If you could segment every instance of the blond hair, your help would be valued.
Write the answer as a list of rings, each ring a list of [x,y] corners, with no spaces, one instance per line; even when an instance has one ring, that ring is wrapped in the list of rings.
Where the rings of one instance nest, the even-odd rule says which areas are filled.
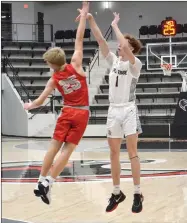
[[[48,50],[43,54],[43,58],[45,61],[50,63],[61,67],[62,66],[66,63],[66,56],[64,50],[63,50],[59,47],[53,47],[55,48],[51,48]]]

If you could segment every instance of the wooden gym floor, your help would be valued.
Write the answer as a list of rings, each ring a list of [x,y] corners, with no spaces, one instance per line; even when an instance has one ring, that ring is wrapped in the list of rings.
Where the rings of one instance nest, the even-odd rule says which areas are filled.
[[[47,149],[49,140],[26,140],[22,139],[2,138],[2,218],[4,223],[16,223],[20,222],[41,223],[107,223],[174,223],[187,223],[187,149],[176,148],[169,151],[169,148],[161,149],[140,149],[139,153],[142,169],[141,188],[145,198],[143,211],[139,214],[135,214],[131,213],[131,209],[133,197],[133,185],[131,176],[130,165],[126,150],[122,149],[121,154],[121,188],[127,197],[125,201],[119,205],[117,209],[111,213],[105,213],[105,209],[109,198],[113,188],[111,181],[110,173],[109,150],[107,144],[106,139],[83,139],[79,146],[73,154],[70,161],[52,188],[52,202],[50,206],[46,205],[38,198],[33,195],[33,189],[39,174],[44,155]]]

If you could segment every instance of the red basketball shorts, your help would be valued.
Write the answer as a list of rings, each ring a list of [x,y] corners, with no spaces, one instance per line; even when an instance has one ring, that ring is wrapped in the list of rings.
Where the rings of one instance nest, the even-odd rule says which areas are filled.
[[[78,145],[78,144],[81,139],[83,135],[85,130],[88,123],[89,117],[89,112],[90,111],[81,109],[70,107],[65,107],[62,109],[62,113],[59,117],[57,121],[53,136],[53,139],[57,140],[61,142],[68,142]]]

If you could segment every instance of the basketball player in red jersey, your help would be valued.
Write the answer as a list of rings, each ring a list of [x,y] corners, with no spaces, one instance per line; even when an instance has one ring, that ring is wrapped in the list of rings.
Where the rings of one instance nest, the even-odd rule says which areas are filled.
[[[62,112],[57,121],[52,140],[48,151],[45,156],[40,175],[38,182],[34,191],[35,195],[41,197],[42,201],[47,204],[50,204],[51,200],[51,188],[53,183],[65,167],[72,153],[82,137],[87,125],[89,118],[89,107],[88,90],[85,73],[82,67],[83,53],[83,41],[86,23],[86,17],[89,10],[89,3],[83,2],[82,6],[81,17],[77,31],[75,43],[75,50],[70,64],[66,64],[65,53],[61,48],[51,48],[42,56],[52,70],[53,68],[54,72],[41,95],[31,103],[27,103],[23,106],[27,111],[41,106],[45,100],[52,91],[57,88],[64,98],[64,105],[62,109]],[[60,149],[63,143],[64,143],[63,149],[61,154],[54,163],[53,168],[51,168],[53,162],[56,155]],[[50,176],[47,175],[51,167]]]

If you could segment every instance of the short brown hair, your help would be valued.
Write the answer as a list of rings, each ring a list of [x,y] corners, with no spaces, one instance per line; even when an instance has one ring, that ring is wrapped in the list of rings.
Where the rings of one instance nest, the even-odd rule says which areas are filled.
[[[51,48],[48,50],[43,54],[43,58],[45,61],[58,66],[63,66],[66,62],[66,58],[64,50],[59,47],[53,47],[55,48]]]
[[[124,34],[124,38],[128,40],[131,46],[134,48],[132,52],[135,54],[138,54],[140,51],[142,47],[142,45],[140,41],[138,40],[133,36],[129,34]]]

